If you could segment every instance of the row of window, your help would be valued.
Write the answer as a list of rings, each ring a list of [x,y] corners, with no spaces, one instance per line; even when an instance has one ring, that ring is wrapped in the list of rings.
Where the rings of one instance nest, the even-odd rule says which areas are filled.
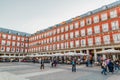
[[[64,49],[78,47],[80,47],[92,46],[97,45],[102,45],[103,43],[106,44],[116,43],[120,43],[120,33],[116,34],[114,34],[112,35],[113,41],[111,41],[110,35],[106,35],[102,37],[100,36],[93,38],[88,38],[87,40],[85,39],[77,40],[73,41],[69,41],[61,43],[53,44],[45,46],[42,46],[34,48],[30,48],[29,51],[30,52],[41,51],[45,50],[49,50]],[[103,37],[103,42],[102,40]]]
[[[7,37],[7,34],[2,34],[2,38],[5,39],[11,40],[24,41],[28,41],[28,38],[21,37],[9,35]]]
[[[34,42],[30,43],[30,46],[35,45],[50,43],[62,40],[67,40],[71,38],[79,37],[82,36],[80,37],[88,35],[93,35],[93,31],[96,35],[97,34],[101,32],[107,32],[109,31],[109,24],[107,23],[103,24],[102,25],[102,31],[100,29],[100,25],[98,25],[94,26],[94,30],[92,27],[87,28],[87,30],[83,29],[79,30],[81,31],[77,30],[75,32],[71,32],[67,33],[52,37],[41,40],[38,42]],[[112,31],[113,30],[118,30],[119,28],[119,22],[118,21],[115,21],[111,22]]]
[[[6,49],[5,51],[5,47],[2,46],[0,50],[0,51],[5,52],[3,51],[10,52],[28,52],[28,49],[18,48],[14,48],[6,47]]]
[[[22,43],[18,42],[11,41],[13,42],[9,41],[6,42],[6,40],[2,40],[1,43],[1,45],[12,46],[10,45],[14,46],[23,47],[28,47],[28,43],[27,43],[20,42]]]
[[[31,41],[35,40],[39,38],[39,39],[44,38],[48,36],[51,36],[57,34],[55,33],[60,33],[61,31],[61,33],[66,31],[71,30],[75,28],[78,28],[80,25],[80,27],[84,27],[84,26],[92,24],[92,22],[96,23],[100,22],[100,19],[103,21],[108,19],[108,15],[109,15],[107,12],[103,13],[99,16],[99,15],[94,16],[92,21],[92,17],[90,17],[85,20],[83,19],[84,20],[80,20],[80,22],[76,22],[75,24],[71,24],[67,26],[58,28],[59,29],[52,30],[48,32],[42,34],[38,36],[32,37],[30,38],[30,42]],[[118,16],[117,14],[117,10],[113,10],[111,11],[110,12],[110,18],[114,18]],[[115,23],[111,24],[114,25],[114,24]],[[101,19],[100,17],[101,15]]]

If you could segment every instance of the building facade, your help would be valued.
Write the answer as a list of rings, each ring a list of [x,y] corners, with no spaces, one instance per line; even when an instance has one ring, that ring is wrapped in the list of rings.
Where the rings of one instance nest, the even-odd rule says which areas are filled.
[[[74,52],[78,53],[80,52],[94,56],[94,57],[96,61],[97,57],[96,53],[103,50],[110,49],[115,49],[120,50],[120,1],[117,1],[108,5],[103,6],[97,9],[76,17],[69,20],[63,22],[54,26],[48,28],[44,30],[38,31],[35,33],[27,37],[13,35],[11,35],[11,40],[13,36],[16,36],[16,40],[12,40],[12,41],[8,39],[8,34],[6,35],[6,39],[1,38],[1,43],[2,43],[9,44],[9,40],[11,42],[11,46],[9,48],[7,45],[3,45],[1,44],[1,49],[5,48],[5,52],[15,50],[16,52],[19,47],[19,51],[31,54],[35,53],[42,54],[48,54],[61,53]],[[22,40],[23,37],[24,39],[24,41],[17,41],[18,36],[20,37],[20,40]],[[20,43],[21,46],[17,46],[17,43]],[[2,36],[6,34],[2,33],[0,35]],[[22,48],[22,42],[24,45],[24,48],[23,48]],[[15,46],[13,47],[14,43],[15,41]],[[26,47],[25,45],[29,45],[29,48],[28,46]],[[11,47],[15,48],[13,49]],[[28,42],[25,41],[27,40]]]
[[[8,57],[22,57],[26,55],[27,55],[28,51],[29,39],[30,34],[21,32],[8,29],[0,28],[0,56],[6,57],[10,58]]]

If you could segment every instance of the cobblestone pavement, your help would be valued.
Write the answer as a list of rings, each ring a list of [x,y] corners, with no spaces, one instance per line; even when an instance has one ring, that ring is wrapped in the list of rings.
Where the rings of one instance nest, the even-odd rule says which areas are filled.
[[[40,64],[36,63],[35,64],[31,63],[0,63],[0,80],[120,80],[120,71],[116,71],[112,74],[113,73],[107,73],[107,75],[103,75],[100,73],[101,69],[100,67],[87,67],[84,65],[77,65],[77,72],[72,72],[71,69],[71,65],[68,65],[58,64],[56,68],[52,68],[51,69],[50,64],[45,64],[45,68],[44,70],[40,70]]]

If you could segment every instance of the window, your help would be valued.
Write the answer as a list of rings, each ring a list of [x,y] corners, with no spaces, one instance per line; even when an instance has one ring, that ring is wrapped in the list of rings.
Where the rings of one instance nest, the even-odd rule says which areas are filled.
[[[62,32],[64,32],[64,28],[62,26],[61,31]]]
[[[17,40],[20,41],[20,37],[17,37]]]
[[[27,51],[29,50],[25,49],[25,53],[29,52]]]
[[[53,34],[56,34],[56,28],[53,32]]]
[[[74,46],[74,45],[73,41],[70,41],[70,48],[73,48]]]
[[[57,33],[60,33],[60,29],[57,29]]]
[[[86,24],[89,25],[92,23],[92,22],[91,18],[87,18],[89,19],[86,19]]]
[[[79,31],[75,31],[75,37],[79,37]]]
[[[117,17],[117,11],[116,10],[112,10],[111,12],[110,10],[110,18],[112,18]]]
[[[10,50],[9,46],[8,48],[7,46],[6,51],[9,52]]]
[[[65,36],[66,39],[68,39],[68,33],[66,33]]]
[[[94,27],[94,32],[96,33],[100,33],[100,26],[98,25]]]
[[[73,38],[73,32],[70,33],[70,38]]]
[[[10,46],[10,41],[7,41],[7,46]]]
[[[76,47],[79,47],[79,40],[77,40],[75,41]]]
[[[46,46],[46,50],[48,50],[48,46]]]
[[[104,24],[102,24],[102,28],[103,32],[107,32],[108,30],[108,23]]]
[[[20,52],[23,52],[23,48],[21,48]]]
[[[28,44],[26,42],[25,47],[28,47]]]
[[[110,36],[108,35],[104,36],[103,35],[104,44],[110,44]]]
[[[46,39],[44,39],[44,45],[46,43]]]
[[[61,40],[64,40],[64,35],[61,35]]]
[[[95,44],[97,45],[101,45],[101,37],[95,37]]]
[[[68,26],[66,26],[65,29],[65,31],[68,31]]]
[[[60,47],[58,43],[57,45],[57,49],[61,48]]]
[[[5,45],[6,43],[6,41],[4,40],[2,40],[2,45]]]
[[[55,44],[52,45],[52,50],[55,50]],[[44,49],[46,49],[45,47]]]
[[[56,42],[56,37],[54,37],[54,42]]]
[[[92,28],[88,28],[87,30],[87,34],[90,35],[92,34]]]
[[[103,21],[108,19],[107,14],[108,13],[104,13],[102,14],[101,15],[101,20]]]
[[[86,42],[85,39],[82,39],[81,42],[81,47],[85,47],[86,46]]]
[[[60,36],[57,36],[57,40],[58,42],[60,38],[58,37]]]
[[[47,38],[47,43],[49,43],[49,38]]]
[[[18,47],[16,50],[16,52],[19,52],[20,51]]]
[[[81,28],[82,27],[85,26],[85,23],[83,19],[80,23]]]
[[[22,41],[24,41],[24,37],[22,37]]]
[[[78,22],[75,23],[75,28],[78,28],[79,26]]]
[[[112,23],[111,21],[112,29],[112,30],[116,30],[119,29],[119,25],[118,21],[113,21]]]
[[[68,43],[69,42],[65,42],[65,48],[69,48]]]
[[[15,52],[15,48],[11,48],[11,52]],[[16,50],[17,52],[17,49]]]
[[[16,36],[13,36],[12,39],[15,40],[16,40]]]
[[[21,47],[24,47],[24,43],[21,43]]]
[[[99,21],[99,16],[96,16],[92,19],[94,19],[94,23],[98,23]]]
[[[70,30],[74,29],[73,28],[73,24],[70,25]]]
[[[84,29],[82,30],[81,31],[81,36],[85,36],[85,29]]]
[[[15,42],[12,42],[12,46],[15,46]]]
[[[4,39],[6,39],[6,34],[3,34],[2,37]]]
[[[1,51],[5,51],[5,47],[1,47]]]
[[[120,34],[113,34],[113,37],[114,43],[120,43]]]
[[[50,39],[50,42],[52,42],[52,36]]]
[[[64,43],[61,43],[61,49],[64,49]]]
[[[88,45],[91,46],[93,45],[93,38],[88,38]]]
[[[10,40],[11,39],[11,35],[8,35],[8,39]]]

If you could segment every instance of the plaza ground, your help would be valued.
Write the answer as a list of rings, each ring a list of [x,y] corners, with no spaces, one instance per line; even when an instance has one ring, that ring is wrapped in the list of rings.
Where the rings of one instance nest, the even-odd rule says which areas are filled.
[[[16,62],[18,63],[14,62],[16,63],[0,63],[0,80],[120,80],[120,71],[116,71],[112,74],[113,73],[107,73],[107,75],[102,75],[101,72],[101,68],[97,66],[91,67],[87,67],[84,65],[77,65],[77,72],[72,72],[71,69],[71,65],[62,64],[58,64],[56,68],[51,68],[50,64],[45,64],[45,68],[44,70],[40,70],[40,64],[36,63],[35,64],[33,63],[22,63]]]

